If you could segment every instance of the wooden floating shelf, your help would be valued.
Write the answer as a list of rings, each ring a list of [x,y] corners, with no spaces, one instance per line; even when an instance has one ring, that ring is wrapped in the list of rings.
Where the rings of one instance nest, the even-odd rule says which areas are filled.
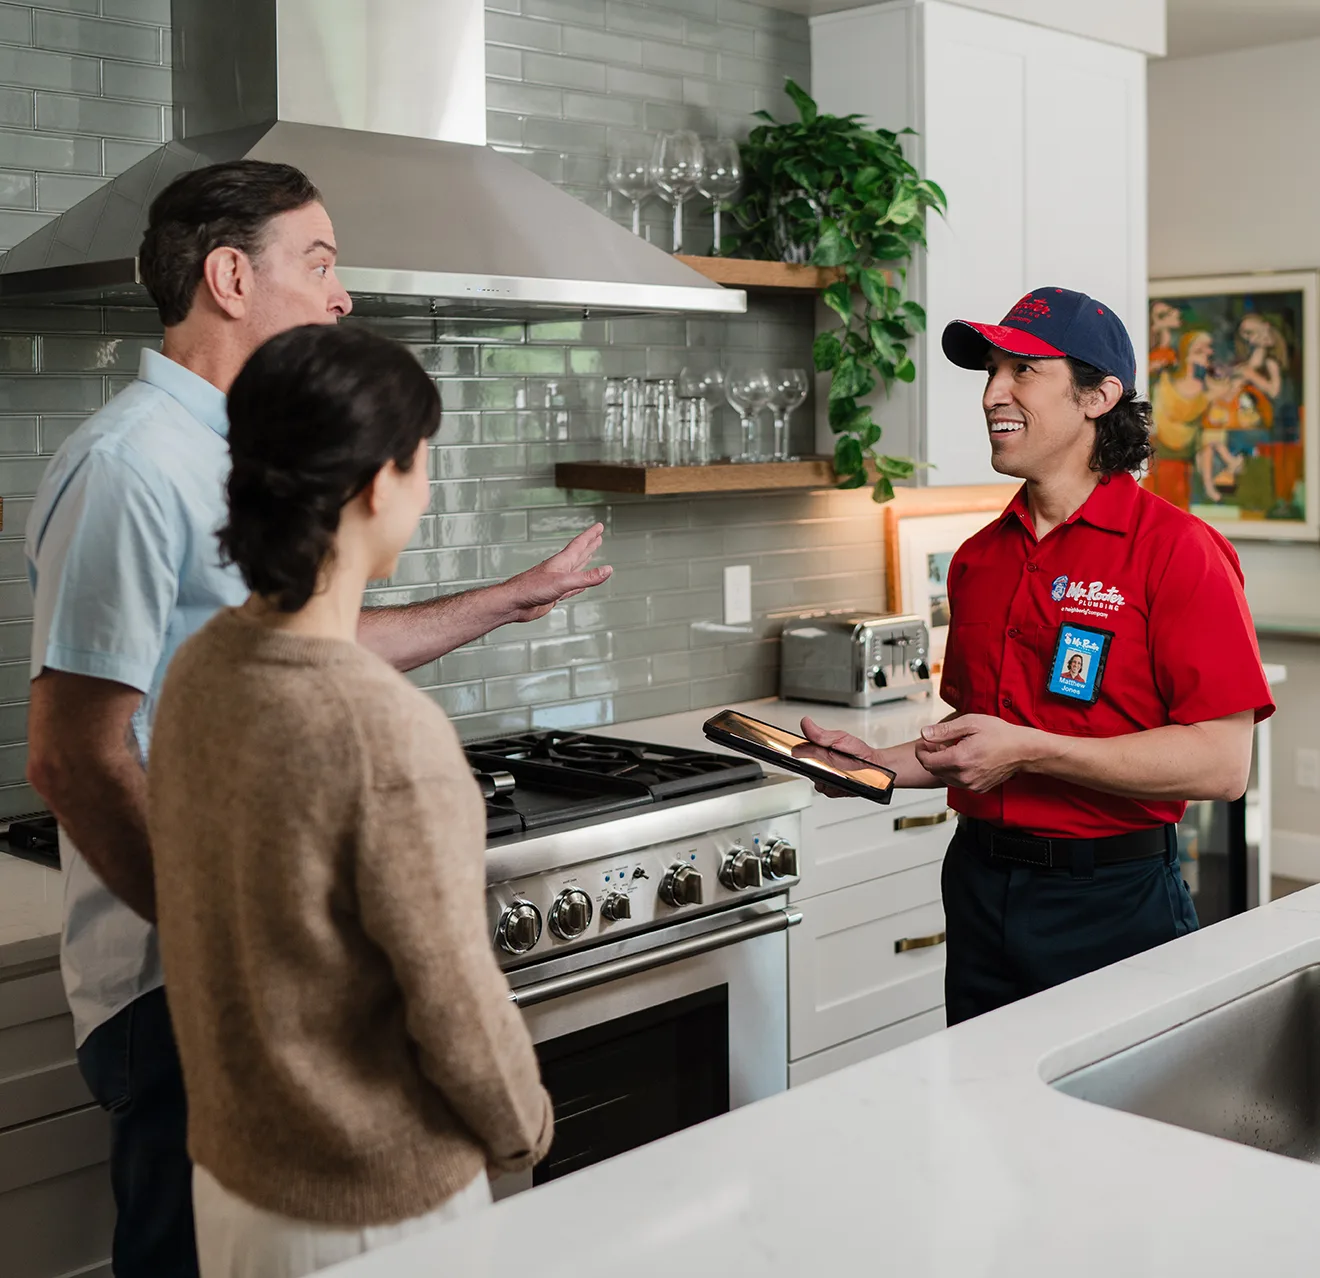
[[[561,488],[646,495],[691,494],[782,489],[806,489],[832,487],[837,482],[831,459],[822,455],[789,462],[744,463],[718,462],[703,466],[661,466],[590,461],[560,463],[555,466],[555,484]]]
[[[718,284],[746,289],[792,292],[807,290],[817,292],[844,277],[841,269],[746,259],[692,256],[679,254],[675,258]]]

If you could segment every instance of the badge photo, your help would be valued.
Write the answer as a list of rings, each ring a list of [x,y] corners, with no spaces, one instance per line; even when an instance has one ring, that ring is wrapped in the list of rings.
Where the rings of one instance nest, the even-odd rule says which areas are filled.
[[[1055,648],[1048,685],[1048,692],[1085,705],[1093,705],[1098,698],[1108,651],[1113,638],[1112,632],[1064,623],[1060,628]]]

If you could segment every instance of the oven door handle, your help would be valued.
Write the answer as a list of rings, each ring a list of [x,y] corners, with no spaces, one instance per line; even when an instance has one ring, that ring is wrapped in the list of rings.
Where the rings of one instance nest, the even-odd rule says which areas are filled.
[[[581,971],[552,978],[510,992],[509,999],[520,1007],[530,1007],[550,1000],[596,987],[621,978],[644,972],[685,959],[701,955],[744,941],[782,931],[801,923],[803,914],[786,910],[777,910],[717,931],[679,941],[634,955],[626,956]]]

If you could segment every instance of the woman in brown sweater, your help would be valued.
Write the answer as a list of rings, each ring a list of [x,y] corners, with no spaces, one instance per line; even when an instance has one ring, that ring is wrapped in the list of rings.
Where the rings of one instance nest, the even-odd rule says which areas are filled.
[[[253,591],[245,605],[219,614],[181,648],[168,673],[158,711],[148,780],[150,826],[166,987],[187,1087],[198,1248],[202,1278],[296,1278],[490,1201],[486,1171],[525,1168],[545,1154],[551,1139],[551,1112],[531,1043],[490,948],[484,901],[484,808],[452,727],[435,703],[354,640],[366,583],[389,575],[429,502],[427,445],[441,418],[436,389],[405,348],[361,329],[314,326],[276,336],[255,353],[230,390],[229,519],[219,543]]]

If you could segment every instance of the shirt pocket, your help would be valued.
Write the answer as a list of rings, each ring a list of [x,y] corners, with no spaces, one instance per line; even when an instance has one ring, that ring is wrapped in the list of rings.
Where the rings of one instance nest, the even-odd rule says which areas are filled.
[[[1060,624],[1037,625],[1033,642],[1037,668],[1033,680],[1030,700],[1034,725],[1046,731],[1068,736],[1083,737],[1101,735],[1096,726],[1097,705],[1089,705],[1052,693],[1048,690],[1060,629]]]

